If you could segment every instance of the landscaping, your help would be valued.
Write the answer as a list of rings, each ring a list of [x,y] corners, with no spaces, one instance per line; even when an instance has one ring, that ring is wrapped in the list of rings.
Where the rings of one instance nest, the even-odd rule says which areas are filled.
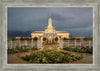
[[[64,39],[64,43],[61,44],[61,42],[58,43],[58,38],[56,37],[57,38],[53,38],[52,43],[48,43],[52,41],[48,41],[48,39],[44,37],[43,39],[43,43],[41,44],[39,42],[39,45],[37,39],[36,37],[32,40],[26,38],[22,38],[21,41],[10,41],[10,38],[9,41],[9,45],[7,50],[8,54],[8,63],[23,63],[38,64],[57,64],[55,63],[59,64],[57,63],[62,64],[68,64],[72,63],[70,64],[80,63],[84,63],[84,61],[86,61],[85,63],[92,63],[92,55],[93,51],[92,40],[90,43],[87,38],[83,39],[86,41],[83,45],[83,42],[78,39],[75,41],[74,38],[70,38],[69,42],[68,39],[64,38],[63,41]],[[40,44],[41,46],[42,44],[41,49],[38,49],[39,46],[40,48]],[[80,43],[81,41],[81,45]],[[15,44],[16,42],[16,46]],[[61,47],[62,45],[62,49]],[[89,62],[88,60],[89,58]],[[83,46],[84,45],[86,46]]]
[[[85,53],[89,53],[92,54],[93,52],[93,48],[89,48],[79,47],[73,48],[69,47],[65,47],[62,49],[75,52]]]
[[[24,59],[25,60],[29,62],[36,63],[70,63],[74,61],[75,61],[79,60],[83,57],[72,55],[70,53],[62,51],[46,50],[41,50],[43,51],[34,51],[32,54],[28,55],[25,56]]]

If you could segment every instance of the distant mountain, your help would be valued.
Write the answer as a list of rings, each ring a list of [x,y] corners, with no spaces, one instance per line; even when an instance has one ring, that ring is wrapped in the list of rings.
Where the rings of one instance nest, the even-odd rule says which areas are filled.
[[[31,32],[33,31],[8,31],[7,33],[8,37],[12,38],[17,37],[31,37]]]

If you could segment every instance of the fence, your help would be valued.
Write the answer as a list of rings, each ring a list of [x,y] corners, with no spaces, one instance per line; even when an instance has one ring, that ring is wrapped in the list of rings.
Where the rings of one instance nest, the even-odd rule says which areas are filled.
[[[85,41],[85,40],[80,41],[82,40],[67,40],[63,42],[63,46],[72,47],[92,47],[93,45],[93,41],[89,40]]]
[[[30,47],[37,46],[37,42],[32,40],[26,40],[22,41],[20,40],[16,40],[14,41],[8,41],[7,44],[8,49],[11,48],[21,48],[28,47],[26,48]]]
[[[26,48],[24,47],[28,48],[29,46],[29,48],[35,46],[37,46],[39,50],[40,48],[41,50],[42,45],[41,41],[37,41],[37,42],[32,40],[28,40],[20,41],[22,40],[17,40],[15,41],[8,41],[8,45],[7,43],[8,47],[8,49],[11,48]],[[68,47],[92,47],[93,46],[93,42],[89,40],[88,41],[74,40],[68,40],[64,41],[61,41],[59,44],[59,48],[61,48],[62,50],[63,46]]]

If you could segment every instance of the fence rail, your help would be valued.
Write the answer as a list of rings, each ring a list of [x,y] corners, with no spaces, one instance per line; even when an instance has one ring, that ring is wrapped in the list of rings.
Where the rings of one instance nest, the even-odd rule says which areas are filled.
[[[7,45],[8,49],[11,48],[21,48],[28,47],[26,48],[31,47],[32,47],[37,45],[37,42],[35,41],[30,41],[26,40],[24,41],[17,40],[13,41],[8,41],[7,43],[8,47]]]
[[[8,49],[11,48],[25,48],[23,47],[28,48],[29,47],[30,48],[34,46],[36,46],[40,49],[42,46],[41,41],[36,41],[38,42],[31,40],[26,40],[22,41],[20,40],[17,40],[13,41],[8,41],[7,43],[8,47],[7,45]],[[66,46],[71,47],[69,46],[74,47],[92,47],[93,45],[93,41],[90,40],[88,41],[74,40],[65,40],[67,41],[63,41],[59,43],[59,47],[62,48],[64,47],[62,46]]]
[[[67,40],[63,42],[64,47],[65,46],[66,46],[70,47],[68,46],[78,47],[76,46],[81,47],[92,47],[93,45],[93,41],[89,40],[88,41],[82,40],[84,41],[78,40]]]

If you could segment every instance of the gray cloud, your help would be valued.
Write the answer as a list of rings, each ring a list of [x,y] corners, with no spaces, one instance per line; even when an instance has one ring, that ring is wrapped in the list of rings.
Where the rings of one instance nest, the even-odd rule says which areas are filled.
[[[67,31],[75,36],[92,36],[93,32],[92,34],[93,27],[92,29],[93,25],[93,22],[92,24],[93,18],[92,20],[93,16],[92,13],[93,15],[92,8],[90,7],[32,7],[34,8],[30,7],[9,7],[8,10],[8,30],[11,31],[28,31],[35,30],[39,31],[41,30],[43,31],[48,24],[49,12],[50,11],[51,11],[51,15],[54,28],[55,26],[56,28],[56,30],[63,31]]]

